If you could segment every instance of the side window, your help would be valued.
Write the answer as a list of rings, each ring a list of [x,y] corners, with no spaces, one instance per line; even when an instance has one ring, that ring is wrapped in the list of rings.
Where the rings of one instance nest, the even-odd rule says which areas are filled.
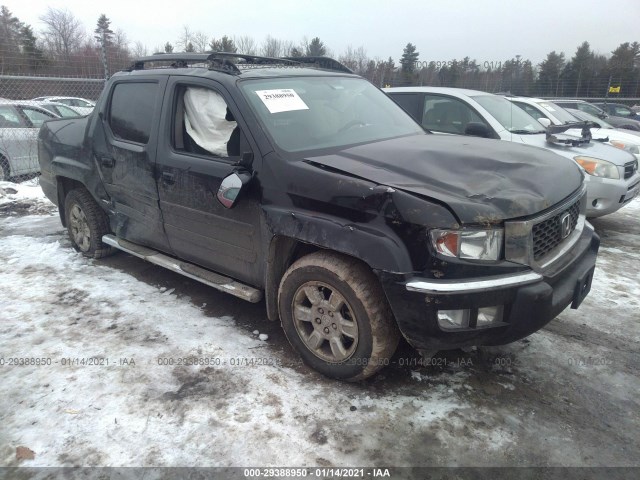
[[[12,107],[8,106],[0,106],[0,128],[19,128],[24,127],[19,117],[17,112]]]
[[[415,93],[397,93],[391,95],[391,98],[399,105],[417,121],[420,121],[419,114],[419,94]]]
[[[44,121],[48,120],[52,118],[57,118],[52,114],[46,113],[42,111],[33,109],[26,107],[22,107],[22,111],[29,121],[33,127],[38,128],[44,123]]]
[[[466,127],[470,123],[481,123],[487,125],[480,116],[467,104],[457,99],[449,97],[426,95],[422,123],[425,128],[440,132],[456,134],[465,134]]]
[[[529,115],[536,119],[544,118],[548,118],[543,112],[532,106],[524,103],[514,102],[518,107],[520,107],[526,111]]]
[[[114,135],[120,139],[143,144],[148,143],[155,110],[158,87],[156,83],[145,82],[147,83],[120,83],[115,86],[112,94],[109,115],[109,124]]]
[[[623,116],[628,117],[632,116],[632,114],[631,110],[625,107],[621,106],[616,106],[614,107],[615,109],[614,114],[618,116]]]
[[[222,158],[236,157],[240,156],[241,131],[223,96],[212,89],[200,87],[182,85],[178,87],[176,98],[173,139],[175,150],[201,155]]]

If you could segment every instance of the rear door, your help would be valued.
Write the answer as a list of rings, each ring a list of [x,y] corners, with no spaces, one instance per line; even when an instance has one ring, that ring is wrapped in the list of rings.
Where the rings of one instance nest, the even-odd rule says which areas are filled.
[[[155,163],[158,138],[158,126],[166,78],[128,78],[124,77],[110,85],[105,110],[98,115],[93,135],[93,155],[106,190],[110,196],[116,215],[115,235],[121,238],[169,252],[170,248],[163,228],[159,205],[159,200],[155,177]]]
[[[176,76],[169,79],[162,117],[162,143],[157,150],[158,188],[165,229],[172,249],[179,257],[256,286],[261,284],[260,245],[260,191],[257,177],[245,186],[233,209],[226,209],[215,197],[223,179],[234,171],[242,153],[254,153],[253,169],[258,168],[260,161],[256,145],[246,134],[248,130],[228,92],[219,84],[212,80]],[[201,111],[189,128],[199,130],[207,129],[207,134],[191,136],[185,118],[188,109]],[[189,107],[185,107],[185,96],[188,89],[195,89],[200,92],[196,105],[189,99]]]

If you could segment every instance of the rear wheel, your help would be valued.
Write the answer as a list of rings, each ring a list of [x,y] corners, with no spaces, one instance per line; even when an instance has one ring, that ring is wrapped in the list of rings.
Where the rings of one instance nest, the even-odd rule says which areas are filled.
[[[399,332],[379,282],[367,266],[351,258],[327,252],[317,252],[299,259],[287,270],[280,284],[279,297],[279,310],[283,328],[289,341],[308,365],[329,377],[351,381],[367,378],[387,364],[395,351],[399,340]]]
[[[110,232],[108,219],[106,215],[86,189],[74,189],[67,194],[65,201],[65,213],[68,232],[73,247],[84,255],[91,258],[102,258],[112,253],[112,247],[102,242],[102,236]]]

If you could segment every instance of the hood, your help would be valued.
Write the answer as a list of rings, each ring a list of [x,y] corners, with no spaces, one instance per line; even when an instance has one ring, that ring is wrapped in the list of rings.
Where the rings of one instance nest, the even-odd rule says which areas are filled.
[[[517,136],[519,142],[529,145],[541,147],[568,158],[572,159],[578,155],[585,155],[600,159],[606,160],[618,166],[623,166],[627,163],[636,159],[632,154],[621,149],[599,142],[593,140],[589,143],[583,144],[577,147],[555,144],[547,141],[545,134],[534,134],[532,135],[514,135],[512,141],[516,141]],[[592,135],[596,139],[595,130],[592,130]]]
[[[556,204],[576,191],[582,185],[583,175],[575,163],[541,149],[527,147],[509,142],[459,136],[417,135],[362,145],[346,149],[334,154],[306,158],[306,162],[322,165],[352,175],[436,200],[449,206],[463,224],[484,224],[536,214]]]

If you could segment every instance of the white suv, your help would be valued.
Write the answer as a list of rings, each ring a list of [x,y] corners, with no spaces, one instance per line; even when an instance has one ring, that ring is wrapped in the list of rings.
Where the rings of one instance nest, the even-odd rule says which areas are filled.
[[[588,142],[574,136],[547,132],[547,128],[533,117],[501,96],[474,90],[440,87],[399,87],[384,90],[425,128],[435,133],[477,136],[541,147],[577,162],[587,174],[587,217],[597,217],[613,213],[632,200],[640,190],[640,175],[638,171],[638,160],[631,154],[623,150],[592,141]],[[562,127],[554,127],[556,132]]]

